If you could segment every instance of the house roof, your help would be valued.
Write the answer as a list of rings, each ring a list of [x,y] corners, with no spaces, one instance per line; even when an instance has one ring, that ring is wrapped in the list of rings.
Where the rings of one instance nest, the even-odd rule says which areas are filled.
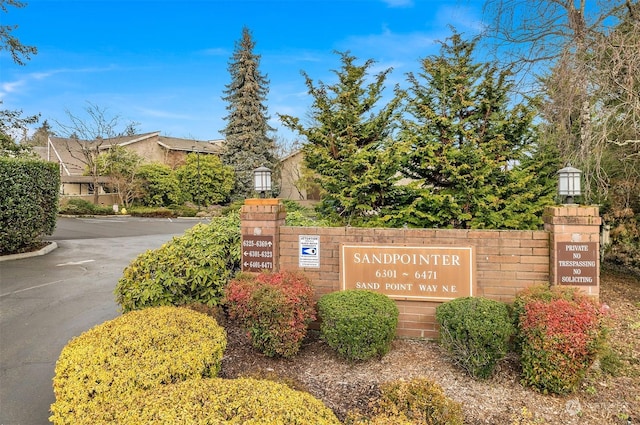
[[[105,139],[101,146],[101,149],[108,149],[112,146],[117,145],[121,146],[125,146],[142,141],[143,140],[155,137],[159,137],[160,131],[145,133],[138,135],[120,136],[112,138]]]
[[[202,141],[187,139],[183,139],[163,136],[159,136],[157,143],[166,149],[176,151],[195,152],[211,154],[220,154],[224,140]]]
[[[83,149],[87,149],[89,142],[70,138],[64,138],[49,136],[49,142],[46,148],[37,151],[41,156],[45,160],[61,164],[61,172],[63,176],[78,175],[84,174],[85,165],[81,161]]]
[[[83,150],[90,149],[106,150],[116,145],[125,147],[145,140],[154,139],[157,144],[164,149],[172,151],[193,152],[208,154],[220,154],[225,140],[200,141],[191,139],[184,139],[164,136],[160,136],[160,131],[141,134],[104,139],[100,142],[50,136],[47,146],[35,150],[42,159],[61,164],[61,176],[83,175],[85,170],[82,154]]]

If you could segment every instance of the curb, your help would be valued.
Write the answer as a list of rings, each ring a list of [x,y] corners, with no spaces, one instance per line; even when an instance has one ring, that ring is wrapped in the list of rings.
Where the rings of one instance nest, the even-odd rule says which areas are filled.
[[[37,251],[23,253],[15,254],[0,256],[0,262],[28,258],[36,256],[41,256],[47,254],[52,251],[58,247],[56,242],[51,241],[48,245],[41,249]]]

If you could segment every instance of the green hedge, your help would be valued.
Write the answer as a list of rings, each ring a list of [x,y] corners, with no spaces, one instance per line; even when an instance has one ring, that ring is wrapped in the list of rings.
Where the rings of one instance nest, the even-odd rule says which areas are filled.
[[[55,228],[56,222],[60,184],[59,168],[57,164],[31,159],[24,159],[0,157],[0,254],[19,252],[24,248],[38,242],[42,236],[52,234]]]
[[[230,380],[215,378],[214,379],[192,380],[156,388],[149,391],[138,392],[119,398],[113,403],[105,405],[90,418],[80,418],[76,424],[80,425],[109,424],[114,423],[122,425],[165,424],[226,424],[249,425],[277,424],[282,425],[307,424],[322,425],[339,425],[340,423],[331,410],[320,401],[306,392],[296,391],[285,385],[276,382],[246,378]]]
[[[126,399],[138,390],[147,390],[190,379],[216,376],[220,369],[223,355],[227,343],[225,331],[213,318],[186,308],[172,307],[160,307],[131,312],[97,326],[70,341],[63,349],[56,364],[53,384],[56,401],[52,404],[50,420],[56,424],[75,424],[100,422],[94,414],[116,400]]]
[[[224,288],[240,268],[240,225],[239,214],[235,213],[226,216],[216,217],[207,225],[199,223],[179,237],[175,237],[158,249],[147,251],[139,256],[126,268],[115,289],[116,300],[125,311],[163,305],[180,305],[194,303],[202,303],[211,306],[219,305],[222,299]]]
[[[438,306],[436,310],[436,318],[440,326],[440,341],[450,354],[454,362],[460,366],[472,376],[478,378],[485,379],[491,376],[498,362],[505,356],[508,351],[510,341],[515,332],[508,307],[505,303],[480,297],[466,297],[452,300]]]
[[[60,203],[59,213],[66,215],[114,215],[113,207],[109,207],[97,205],[89,201],[80,198],[76,199],[71,198]]]
[[[382,357],[389,351],[396,332],[398,321],[399,311],[394,301],[385,295],[371,291],[359,290],[347,290],[324,295],[318,302],[318,310],[321,321],[321,335],[328,345],[340,355],[351,361],[363,361],[378,356]]]

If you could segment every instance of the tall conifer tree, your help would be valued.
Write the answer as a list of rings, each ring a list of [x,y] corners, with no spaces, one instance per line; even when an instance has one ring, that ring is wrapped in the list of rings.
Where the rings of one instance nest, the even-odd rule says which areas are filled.
[[[228,103],[227,108],[228,114],[225,118],[227,125],[222,131],[226,138],[225,149],[222,156],[223,163],[234,168],[236,175],[236,185],[232,198],[239,199],[253,195],[253,170],[263,165],[274,171],[276,164],[276,147],[274,139],[268,135],[274,129],[268,125],[269,118],[265,104],[268,92],[268,79],[259,70],[260,56],[254,53],[255,44],[249,29],[244,27],[242,31],[242,38],[236,42],[234,52],[228,68],[232,80],[226,87],[223,99]]]
[[[535,228],[541,224],[543,206],[552,202],[555,188],[549,186],[542,173],[548,173],[547,158],[537,154],[535,127],[533,123],[535,108],[526,102],[512,104],[512,84],[509,71],[500,71],[495,63],[474,63],[473,55],[477,40],[466,41],[455,32],[442,46],[441,54],[423,59],[419,75],[409,74],[408,119],[404,121],[398,146],[401,152],[403,175],[412,180],[410,187],[413,191],[409,204],[399,209],[390,221],[394,225],[404,224],[421,227],[490,228]],[[531,161],[532,156],[544,161]]]
[[[310,113],[312,121],[310,126],[304,126],[298,118],[280,115],[283,124],[306,138],[303,148],[305,165],[313,173],[311,178],[322,190],[321,212],[334,222],[355,225],[374,225],[385,209],[395,203],[397,174],[397,162],[392,153],[392,133],[397,123],[401,98],[399,94],[386,105],[378,105],[384,89],[384,83],[391,68],[372,76],[369,71],[375,62],[369,59],[362,65],[355,64],[356,58],[348,53],[341,53],[342,68],[334,71],[338,78],[335,84],[327,85],[322,82],[316,83],[304,72],[309,94],[314,98]]]

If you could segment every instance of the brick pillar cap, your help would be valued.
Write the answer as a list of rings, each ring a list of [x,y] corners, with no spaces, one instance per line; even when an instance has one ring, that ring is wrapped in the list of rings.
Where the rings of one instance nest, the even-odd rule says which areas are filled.
[[[245,199],[244,205],[279,205],[280,203],[280,199],[274,198],[248,198],[250,199]]]

